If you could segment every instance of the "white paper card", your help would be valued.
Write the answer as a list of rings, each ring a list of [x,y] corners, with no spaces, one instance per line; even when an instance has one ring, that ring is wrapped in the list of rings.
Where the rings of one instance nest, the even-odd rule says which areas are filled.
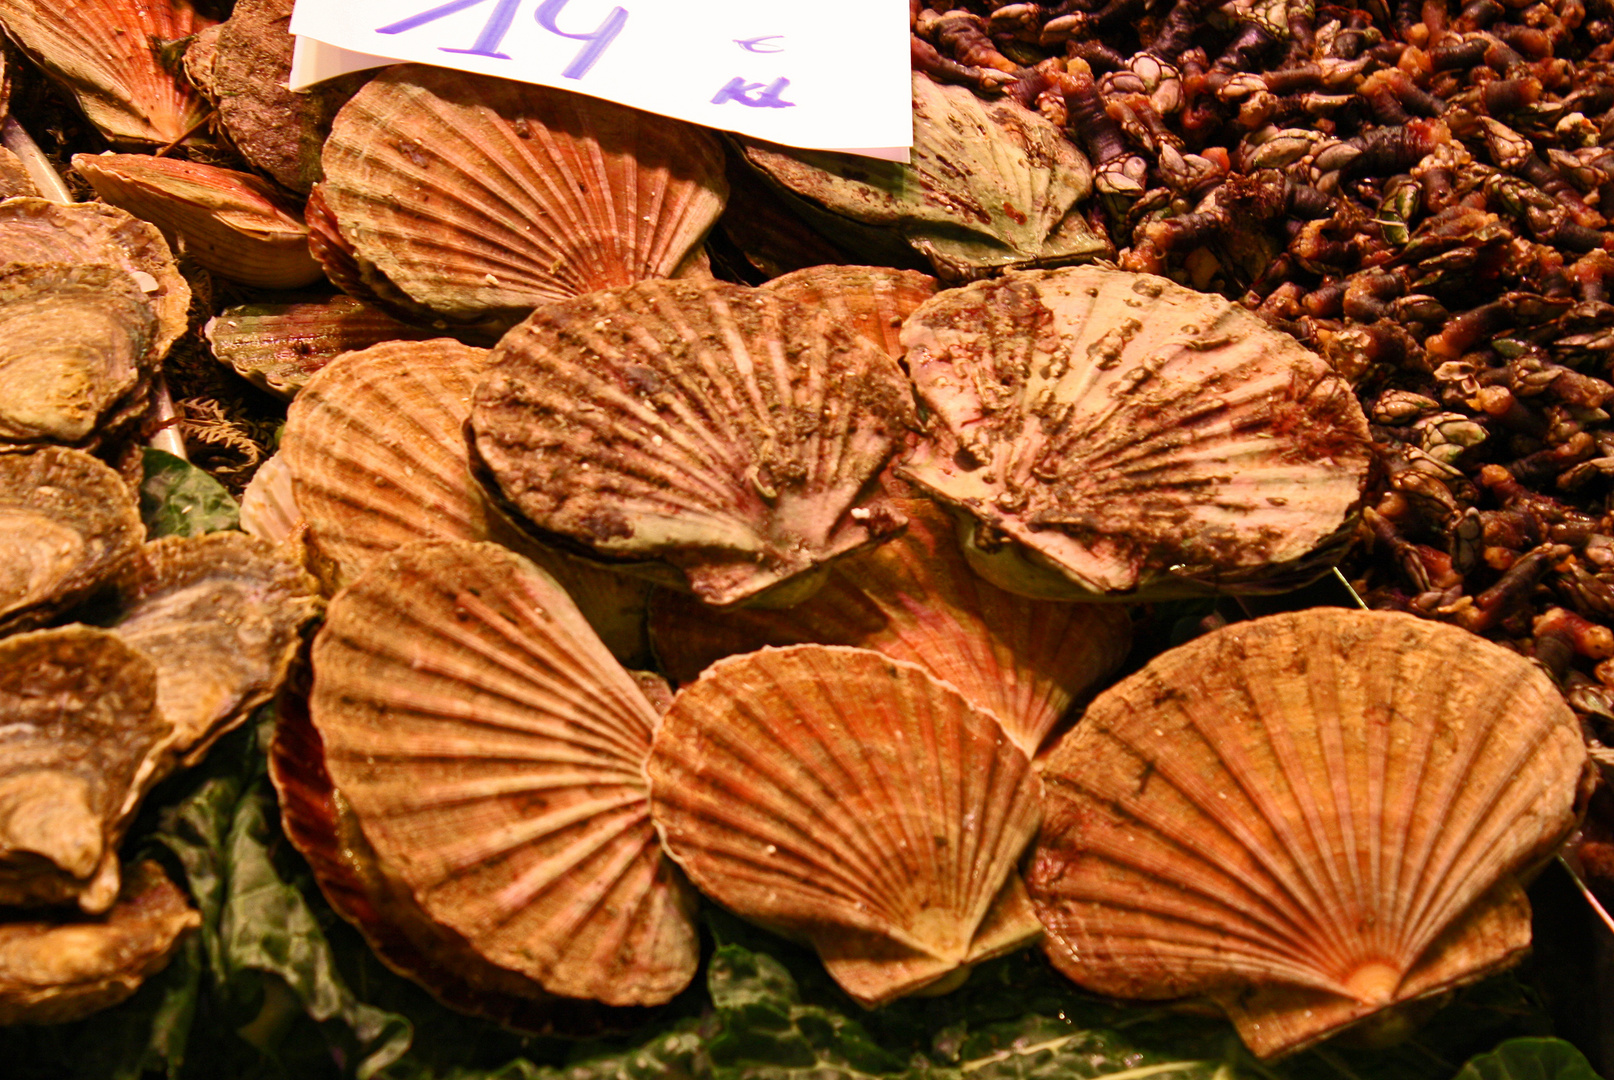
[[[297,0],[290,29],[299,37],[289,86],[296,90],[345,72],[400,61],[414,61],[568,89],[669,116],[794,147],[834,149],[904,160],[912,139],[907,6],[904,0],[706,0],[691,3],[672,0],[321,0]]]

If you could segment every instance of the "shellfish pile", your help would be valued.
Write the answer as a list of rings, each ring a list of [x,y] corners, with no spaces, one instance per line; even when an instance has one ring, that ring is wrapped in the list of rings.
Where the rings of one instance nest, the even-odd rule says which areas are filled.
[[[449,1006],[522,1032],[582,1036],[646,1023],[696,977],[709,904],[813,950],[839,991],[867,1009],[959,988],[979,965],[1035,947],[1086,993],[1219,1010],[1257,1057],[1292,1055],[1349,1029],[1373,1038],[1522,958],[1532,940],[1525,886],[1587,814],[1604,723],[1614,724],[1614,626],[1603,449],[1601,140],[1608,13],[1480,3],[1383,8],[1134,0],[1054,5],[912,1],[916,154],[906,167],[736,140],[557,90],[406,64],[293,98],[253,71],[288,62],[287,0],[239,0],[219,23],[182,3],[15,1],[0,22],[36,72],[0,69],[38,102],[57,89],[97,134],[32,142],[15,96],[0,167],[0,469],[0,674],[10,753],[0,768],[0,903],[25,912],[0,927],[0,1023],[65,1021],[128,996],[198,922],[155,862],[121,872],[120,851],[143,798],[278,693],[269,763],[285,829],[325,897],[383,963]],[[188,431],[189,383],[228,388],[282,430],[243,499],[240,533],[146,540],[129,482],[156,427]],[[1339,565],[1373,612],[1326,608],[1248,619]],[[47,965],[74,904],[101,936],[77,975]],[[1607,851],[1595,813],[1577,850],[1594,877]]]

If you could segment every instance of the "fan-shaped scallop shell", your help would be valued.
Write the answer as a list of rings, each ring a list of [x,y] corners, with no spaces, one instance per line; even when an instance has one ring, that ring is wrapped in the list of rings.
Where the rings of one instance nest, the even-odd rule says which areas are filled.
[[[1548,856],[1573,825],[1586,754],[1577,722],[1549,680],[1526,659],[1456,628],[1398,614],[1323,608],[1235,624],[1170,651],[1102,695],[1046,760],[1047,816],[1028,879],[1056,966],[1089,989],[1120,996],[1162,998],[1206,993],[1230,1013],[1247,1044],[1263,1057],[1298,1049],[1388,1005],[1437,993],[1515,962],[1530,941],[1529,910],[1516,876]]]
[[[359,255],[415,300],[452,319],[469,322],[492,318],[515,322],[539,303],[671,274],[697,246],[721,211],[726,192],[722,148],[712,133],[581,94],[465,73],[408,65],[388,69],[369,83],[339,112],[324,150],[322,196]]]
[[[647,768],[654,817],[670,852],[701,890],[740,915],[809,938],[840,985],[867,1006],[946,980],[964,966],[1023,944],[1039,932],[1014,865],[1037,827],[1039,786],[1027,757],[1012,744],[996,721],[918,667],[861,649],[803,644],[724,660],[678,694],[657,733]]]
[[[1035,594],[1160,596],[1259,584],[1263,575],[1325,569],[1324,553],[1342,544],[1360,498],[1370,458],[1366,420],[1349,388],[1321,359],[1238,306],[1160,278],[1099,267],[1020,273],[942,293],[915,312],[902,331],[907,363],[920,395],[936,416],[929,436],[899,466],[897,473],[970,514],[978,535],[1005,534],[1033,556],[1021,565],[1033,575],[997,574],[991,558],[976,564],[1006,587]]]
[[[427,916],[459,934],[492,963],[532,978],[553,993],[623,1005],[665,1002],[692,978],[697,960],[691,893],[661,852],[650,818],[642,765],[658,715],[555,582],[523,558],[493,544],[414,544],[385,558],[333,600],[314,647],[311,716],[325,744],[330,779],[347,798],[379,860],[406,885]]]
[[[156,710],[156,674],[150,660],[109,631],[76,625],[22,633],[0,640],[0,904],[76,902],[85,913],[98,914],[112,905],[119,890],[117,846],[142,795],[153,781],[171,727]]]
[[[914,419],[907,381],[890,357],[815,311],[768,292],[715,282],[646,282],[545,306],[502,339],[476,392],[471,419],[475,456],[485,466],[500,496],[542,531],[612,559],[658,559],[677,568],[701,598],[720,605],[744,600],[891,532],[900,524],[865,494]]]
[[[714,610],[694,598],[663,590],[653,600],[651,630],[656,654],[675,681],[690,682],[710,663],[734,653],[809,642],[864,647],[919,666],[958,689],[970,702],[997,717],[1018,747],[1031,756],[1075,701],[1091,693],[1120,665],[1130,646],[1130,620],[1121,607],[1034,600],[1000,590],[971,572],[956,544],[951,519],[928,499],[894,498],[895,508],[909,520],[906,530],[891,540],[833,564],[821,590],[797,605],[780,609],[741,608]]]
[[[898,336],[901,325],[921,304],[935,295],[938,286],[935,279],[919,272],[881,267],[838,266],[817,266],[794,271],[769,280],[761,287],[798,302],[825,310],[837,324],[850,328],[880,347],[895,359],[901,357],[902,349]]]
[[[319,613],[317,583],[263,540],[229,531],[193,537],[167,537],[146,545],[122,567],[114,585],[118,613],[110,628],[153,660],[157,670],[159,710],[173,726],[172,752],[194,765],[218,737],[245,719],[249,711],[276,693],[301,645],[301,629]]]
[[[138,548],[146,532],[133,494],[115,471],[86,453],[66,448],[46,447],[31,453],[0,454],[0,631],[37,625],[85,596],[116,571],[119,564]]]
[[[208,110],[205,101],[164,63],[159,49],[190,36],[215,21],[198,14],[185,0],[134,2],[126,0],[7,0],[0,23],[43,68],[71,91],[87,118],[108,140],[120,144],[168,145],[193,132]]]
[[[314,376],[290,407],[281,446],[292,473],[296,504],[306,519],[316,559],[337,585],[349,583],[382,555],[408,543],[424,540],[492,540],[517,548],[562,582],[617,655],[628,657],[642,651],[648,584],[534,543],[506,522],[468,471],[468,452],[463,431],[475,382],[485,368],[487,352],[449,339],[420,342],[390,342],[341,356]]]
[[[241,497],[239,521],[242,531],[277,546],[285,545],[297,549],[296,561],[302,562],[301,542],[306,529],[306,522],[296,502],[293,478],[283,454],[278,452],[262,461]]]

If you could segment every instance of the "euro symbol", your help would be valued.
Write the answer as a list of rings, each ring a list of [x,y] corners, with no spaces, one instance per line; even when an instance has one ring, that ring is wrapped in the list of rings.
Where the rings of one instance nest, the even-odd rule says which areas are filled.
[[[774,46],[767,46],[763,44],[781,39],[783,35],[767,35],[750,39],[734,39],[734,43],[751,52],[764,54],[777,53],[784,51],[782,47]]]

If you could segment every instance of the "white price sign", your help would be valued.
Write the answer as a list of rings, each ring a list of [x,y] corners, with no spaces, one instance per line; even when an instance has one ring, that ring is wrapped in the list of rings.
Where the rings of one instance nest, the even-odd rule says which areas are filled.
[[[906,0],[815,0],[814,4],[767,0],[476,0],[297,0],[290,29],[298,37],[289,86],[297,90],[342,73],[402,61],[420,62],[568,89],[676,118],[790,146],[840,150],[905,161],[912,135]]]

